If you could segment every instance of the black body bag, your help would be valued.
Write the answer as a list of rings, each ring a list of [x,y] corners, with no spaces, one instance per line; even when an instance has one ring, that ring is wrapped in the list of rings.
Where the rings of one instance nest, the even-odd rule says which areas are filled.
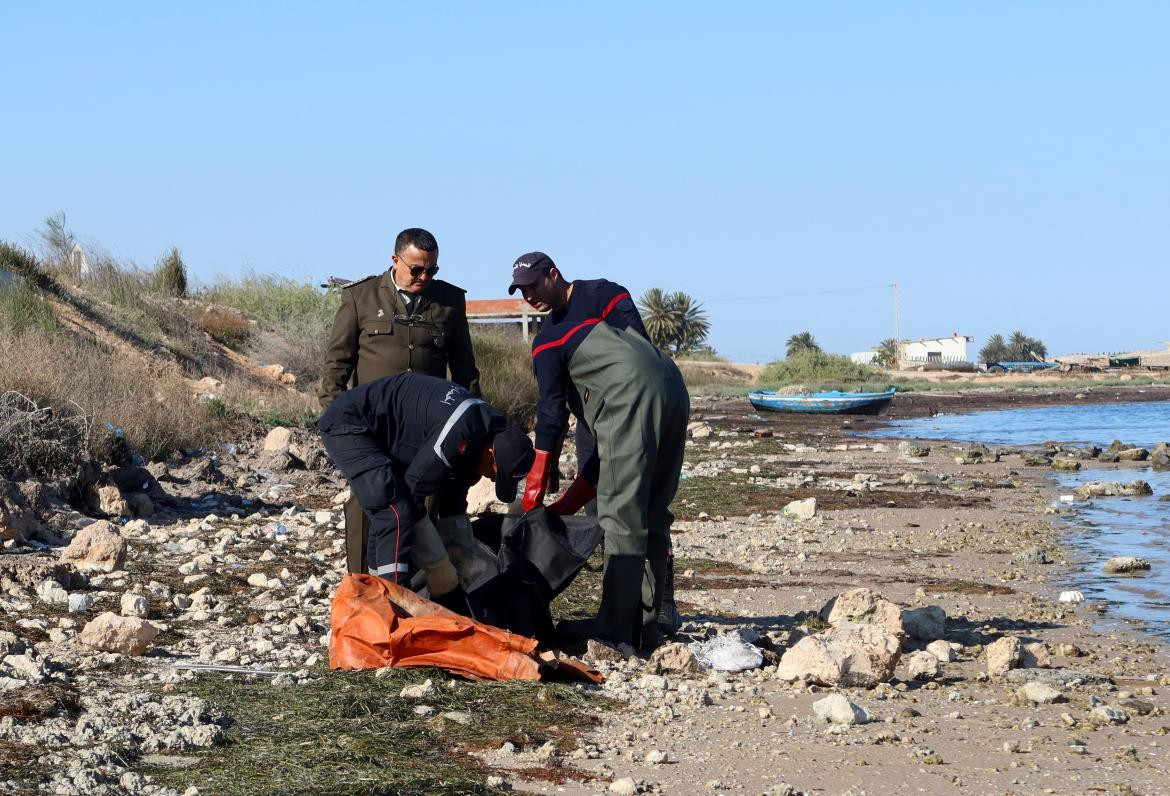
[[[553,625],[550,610],[550,602],[571,584],[603,537],[603,532],[595,517],[563,518],[539,507],[521,516],[485,515],[472,521],[472,529],[479,544],[468,599],[475,619],[525,635],[547,644],[553,639]]]

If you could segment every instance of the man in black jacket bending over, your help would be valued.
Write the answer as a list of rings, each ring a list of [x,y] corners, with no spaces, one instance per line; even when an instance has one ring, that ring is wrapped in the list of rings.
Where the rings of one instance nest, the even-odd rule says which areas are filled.
[[[526,476],[535,456],[526,433],[507,422],[503,414],[462,387],[435,377],[406,373],[371,381],[340,394],[317,422],[327,450],[335,465],[342,471],[370,521],[367,555],[369,573],[409,587],[413,575],[422,569],[431,599],[459,613],[468,614],[465,591],[475,544],[466,514],[466,492],[483,475],[494,479],[497,497],[506,504],[515,500],[518,481]],[[437,522],[429,517],[423,501],[434,494]]]

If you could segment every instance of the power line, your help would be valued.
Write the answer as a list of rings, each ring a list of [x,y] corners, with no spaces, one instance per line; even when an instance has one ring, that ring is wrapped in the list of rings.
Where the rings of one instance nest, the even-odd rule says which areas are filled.
[[[704,303],[768,300],[796,297],[814,296],[865,291],[879,289],[887,289],[895,286],[890,284],[883,284],[861,287],[832,289],[819,291],[799,292],[762,296],[752,296],[721,298],[703,299]]]

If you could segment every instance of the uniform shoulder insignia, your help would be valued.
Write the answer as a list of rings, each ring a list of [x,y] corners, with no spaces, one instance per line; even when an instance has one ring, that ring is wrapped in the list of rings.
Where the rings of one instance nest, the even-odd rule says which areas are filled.
[[[375,278],[376,275],[368,275],[347,283],[343,287],[343,289],[351,288],[357,285],[365,282],[371,279]]]

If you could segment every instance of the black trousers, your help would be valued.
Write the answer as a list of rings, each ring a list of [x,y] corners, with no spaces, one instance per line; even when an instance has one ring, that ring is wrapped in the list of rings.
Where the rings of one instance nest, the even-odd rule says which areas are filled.
[[[408,585],[416,570],[411,558],[414,541],[414,519],[409,493],[403,481],[404,468],[392,459],[379,443],[366,433],[339,424],[334,428],[322,428],[324,445],[334,463],[345,476],[357,501],[368,519],[368,536],[365,547],[366,571],[403,585]],[[347,537],[351,518],[347,516]]]

